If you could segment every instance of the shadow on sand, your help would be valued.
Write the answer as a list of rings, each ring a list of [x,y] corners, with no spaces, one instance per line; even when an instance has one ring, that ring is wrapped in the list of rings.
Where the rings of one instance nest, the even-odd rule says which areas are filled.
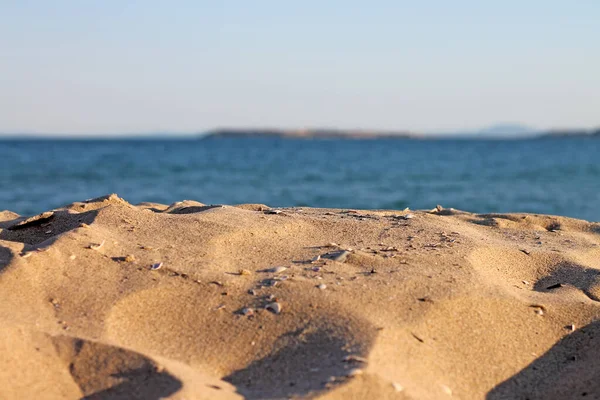
[[[154,361],[141,354],[122,348],[86,340],[64,336],[57,336],[52,339],[59,356],[69,365],[69,371],[74,381],[80,388],[84,395],[81,399],[94,400],[111,400],[140,399],[157,400],[171,395],[178,391],[182,386],[181,382],[165,370],[159,369]]]
[[[237,391],[247,399],[276,399],[312,395],[324,389],[330,377],[339,377],[338,383],[342,383],[350,365],[343,362],[345,356],[350,354],[346,349],[346,341],[323,330],[319,330],[308,335],[299,340],[296,332],[289,333],[280,339],[277,345],[279,349],[264,358],[254,361],[244,369],[236,371],[223,379],[237,386]]]
[[[24,251],[31,251],[41,247],[46,247],[51,245],[61,234],[78,228],[83,223],[90,225],[95,219],[98,213],[97,209],[81,213],[74,213],[64,210],[44,213],[33,217],[20,217],[10,220],[0,221],[0,240],[25,244]],[[13,255],[12,251],[8,248],[0,245],[0,272],[12,261]]]
[[[600,321],[596,321],[568,335],[555,344],[551,349],[520,372],[497,386],[488,393],[486,400],[492,400],[516,399],[523,400],[552,399],[600,399]]]
[[[600,271],[596,269],[584,267],[575,263],[564,262],[557,265],[551,273],[536,282],[533,288],[538,291],[543,292],[550,292],[559,285],[569,284],[579,289],[592,300],[596,301],[600,301],[597,295],[600,291]]]
[[[81,400],[127,400],[131,399],[150,400],[158,400],[173,394],[179,390],[182,386],[181,382],[171,375],[165,372],[157,372],[155,369],[146,367],[128,371],[124,373],[114,375],[114,377],[122,379],[122,383],[109,388],[84,397]]]

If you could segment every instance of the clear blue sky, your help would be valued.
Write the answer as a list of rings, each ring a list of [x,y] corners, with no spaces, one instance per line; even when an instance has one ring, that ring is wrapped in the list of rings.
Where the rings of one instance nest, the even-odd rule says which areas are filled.
[[[0,0],[0,132],[105,133],[153,131],[197,132],[216,127],[324,127],[443,131],[474,128],[502,122],[517,122],[539,128],[600,126],[600,0],[554,1],[550,0],[452,1],[253,0],[227,1]]]

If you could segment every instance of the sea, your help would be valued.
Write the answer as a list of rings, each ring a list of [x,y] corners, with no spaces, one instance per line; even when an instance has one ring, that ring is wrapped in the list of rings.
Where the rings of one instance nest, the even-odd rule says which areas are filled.
[[[115,193],[131,203],[152,202],[167,204],[186,199],[211,204],[261,203],[274,207],[321,207],[351,209],[431,209],[439,205],[477,213],[500,213],[519,212],[560,215],[600,222],[600,139],[591,137],[526,139],[522,140],[455,140],[375,139],[367,140],[267,138],[263,137],[209,137],[180,139],[112,139],[98,140],[54,139],[0,140],[0,210],[8,209],[23,215],[31,215],[78,201]]]

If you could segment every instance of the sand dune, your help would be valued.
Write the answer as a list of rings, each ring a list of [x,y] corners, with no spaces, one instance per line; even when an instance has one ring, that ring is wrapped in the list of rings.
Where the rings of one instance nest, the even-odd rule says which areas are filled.
[[[600,398],[600,224],[566,218],[523,214],[480,215],[440,208],[432,211],[374,211],[297,208],[273,210],[264,205],[210,206],[189,200],[168,206],[147,202],[134,206],[114,195],[77,203],[30,218],[0,211],[0,399],[38,398],[43,399],[241,399],[317,398],[322,399],[525,399]]]

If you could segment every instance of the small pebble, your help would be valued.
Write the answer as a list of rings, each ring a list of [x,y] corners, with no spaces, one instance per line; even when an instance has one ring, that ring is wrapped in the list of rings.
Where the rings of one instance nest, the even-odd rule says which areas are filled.
[[[105,243],[105,241],[104,239],[101,243],[97,244],[90,244],[89,248],[93,250],[98,250],[102,248]]]
[[[75,254],[71,254],[73,255],[69,255],[71,256],[69,257],[71,260],[75,260],[76,259],[76,255]]]
[[[311,262],[313,262],[313,263],[318,261],[321,260],[321,256],[319,255],[318,255],[312,259]]]
[[[447,395],[452,396],[452,391],[449,387],[445,385],[441,385],[442,389]]]
[[[277,302],[272,302],[274,303],[267,304],[265,307],[265,309],[274,313],[275,314],[280,314],[282,309],[282,308],[281,304]]]
[[[124,259],[125,262],[134,262],[135,260],[135,256],[133,255],[127,255]]]
[[[344,357],[343,361],[346,362],[354,362],[367,363],[367,359],[363,357],[354,355],[349,355],[345,357]]]
[[[327,288],[327,285],[325,284],[321,284],[317,286],[318,289],[323,290]]]
[[[150,267],[151,270],[156,270],[160,269],[163,265],[163,263],[161,262],[157,262],[159,263],[152,264]]]
[[[251,275],[251,271],[250,271],[246,269],[240,269],[239,271],[239,275]]]
[[[555,289],[559,288],[563,286],[561,283],[556,283],[558,284],[554,284],[547,287],[546,289],[551,290],[551,289]]]
[[[246,316],[250,316],[254,314],[254,310],[251,308],[243,308],[241,311],[242,314]]]
[[[268,270],[268,272],[277,273],[283,272],[284,271],[288,269],[288,267],[280,266],[279,267],[275,267]]]
[[[410,213],[408,214],[406,214],[403,218],[406,220],[413,219],[415,217],[414,214]]]
[[[363,370],[359,368],[355,368],[351,370],[350,370],[346,376],[349,377],[355,377],[363,374]]]
[[[345,250],[341,252],[334,257],[333,258],[334,261],[343,262],[345,262],[350,252],[346,250]]]
[[[270,210],[265,211],[265,214],[273,214],[275,215],[283,213],[281,212],[283,211],[279,210],[272,209]]]
[[[395,381],[392,385],[396,392],[402,392],[404,389],[404,387],[400,384],[396,382]]]

